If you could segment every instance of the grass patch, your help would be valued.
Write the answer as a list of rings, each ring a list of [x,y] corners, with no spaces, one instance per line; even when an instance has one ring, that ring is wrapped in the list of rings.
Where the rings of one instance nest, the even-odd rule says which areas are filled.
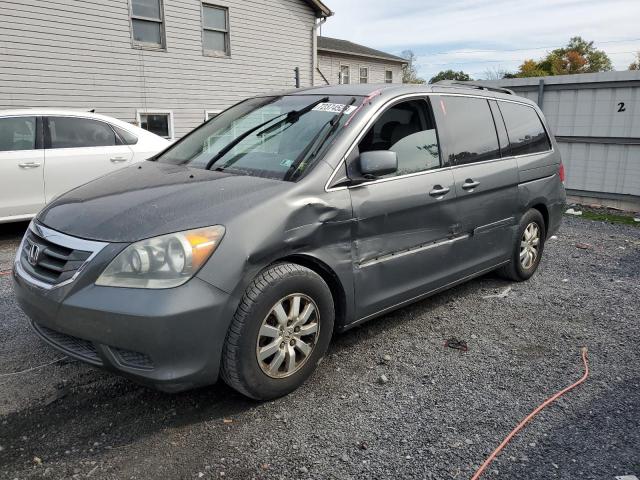
[[[582,210],[582,218],[590,219],[591,220],[630,225],[640,227],[640,222],[635,222],[633,216],[621,215],[609,213],[597,212],[586,210]]]

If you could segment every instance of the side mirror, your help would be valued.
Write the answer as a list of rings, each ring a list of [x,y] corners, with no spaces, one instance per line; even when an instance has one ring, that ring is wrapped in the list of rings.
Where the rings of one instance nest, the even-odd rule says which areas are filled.
[[[396,172],[398,167],[397,155],[396,152],[385,150],[381,150],[377,151],[369,151],[361,153],[359,157],[359,169],[363,176],[367,178],[372,178],[381,176]]]

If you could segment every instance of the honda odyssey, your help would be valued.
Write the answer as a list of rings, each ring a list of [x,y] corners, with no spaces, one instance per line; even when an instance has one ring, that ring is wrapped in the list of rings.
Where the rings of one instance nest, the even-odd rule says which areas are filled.
[[[495,269],[513,281],[527,281],[539,266],[546,239],[558,229],[565,201],[564,172],[557,146],[537,105],[502,89],[446,83],[431,85],[345,85],[321,87],[245,100],[216,116],[149,161],[133,165],[68,192],[45,207],[31,223],[15,259],[13,279],[16,295],[39,337],[70,356],[169,392],[214,383],[220,376],[237,391],[258,400],[285,395],[306,381],[323,357],[334,334]]]

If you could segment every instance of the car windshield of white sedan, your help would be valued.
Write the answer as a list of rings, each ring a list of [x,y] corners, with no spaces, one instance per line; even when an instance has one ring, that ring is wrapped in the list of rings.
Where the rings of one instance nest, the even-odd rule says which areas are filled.
[[[323,148],[330,143],[362,102],[362,97],[346,96],[293,95],[285,96],[256,98],[245,101],[214,117],[182,139],[157,158],[157,162],[184,165],[192,167],[258,176],[290,181],[295,181],[314,164]]]

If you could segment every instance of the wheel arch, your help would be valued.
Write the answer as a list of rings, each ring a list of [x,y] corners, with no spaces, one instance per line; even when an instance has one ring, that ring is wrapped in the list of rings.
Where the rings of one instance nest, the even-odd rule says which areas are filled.
[[[325,282],[328,286],[334,299],[335,317],[334,328],[339,329],[345,324],[347,315],[347,296],[343,284],[338,276],[331,267],[321,260],[313,256],[302,254],[292,254],[272,262],[272,264],[285,262],[297,264],[310,269],[319,275]]]
[[[532,205],[529,207],[532,209],[538,210],[541,214],[543,218],[544,222],[545,231],[545,235],[548,235],[549,231],[549,211],[547,207],[544,203],[540,202]]]

